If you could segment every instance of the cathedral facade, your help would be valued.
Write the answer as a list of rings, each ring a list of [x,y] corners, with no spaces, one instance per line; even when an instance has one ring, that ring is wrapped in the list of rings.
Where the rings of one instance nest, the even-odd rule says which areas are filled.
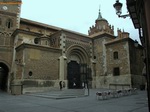
[[[13,1],[19,4],[0,4],[0,89],[6,91],[11,91],[12,85],[21,85],[22,89],[22,93],[44,91],[59,88],[59,82],[62,81],[65,89],[80,89],[85,87],[92,88],[106,88],[115,89],[124,88],[135,87],[139,88],[141,85],[145,84],[145,80],[142,74],[142,70],[144,65],[142,58],[143,50],[140,45],[136,46],[134,44],[135,42],[129,37],[129,33],[122,31],[119,28],[115,37],[114,33],[114,26],[111,26],[106,19],[103,18],[99,10],[98,17],[95,21],[95,25],[89,28],[88,35],[83,34],[66,29],[61,28],[57,27],[22,18],[20,18],[21,1]],[[12,0],[7,0],[4,2],[9,2]],[[0,0],[2,3],[5,0]]]

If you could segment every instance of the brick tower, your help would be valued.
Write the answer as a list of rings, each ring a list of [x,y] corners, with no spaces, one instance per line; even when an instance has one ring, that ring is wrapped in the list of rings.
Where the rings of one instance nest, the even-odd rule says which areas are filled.
[[[10,78],[11,70],[12,59],[13,51],[13,44],[14,46],[13,38],[11,36],[14,31],[18,28],[19,28],[20,20],[20,16],[21,0],[0,0],[0,90],[8,91],[9,87]]]

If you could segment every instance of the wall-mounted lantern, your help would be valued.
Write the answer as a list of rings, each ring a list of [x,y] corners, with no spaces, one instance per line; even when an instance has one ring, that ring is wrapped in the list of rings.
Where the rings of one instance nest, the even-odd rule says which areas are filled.
[[[131,16],[129,14],[121,15],[122,13],[122,8],[123,4],[118,1],[120,0],[116,0],[116,3],[113,5],[116,11],[116,13],[118,16],[119,17],[125,18]]]

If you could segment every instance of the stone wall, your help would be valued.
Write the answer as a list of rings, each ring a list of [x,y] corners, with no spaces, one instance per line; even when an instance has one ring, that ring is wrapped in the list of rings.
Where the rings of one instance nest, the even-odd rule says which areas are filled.
[[[98,38],[94,40],[94,46],[93,47],[94,51],[94,55],[96,58],[96,69],[95,67],[96,71],[96,76],[100,76],[104,75],[107,69],[106,66],[106,47],[105,46],[106,42],[110,41],[112,39],[108,37],[101,37],[103,38]]]
[[[143,55],[143,50],[142,46],[138,45],[137,47],[135,46],[133,41],[131,39],[129,42],[129,50],[130,54],[129,52],[130,60],[130,68],[132,76],[132,86],[138,88],[140,88],[141,85],[145,85],[146,81],[145,78],[142,73],[144,66],[144,62],[143,58],[144,54]]]
[[[143,48],[139,45],[138,47],[135,47],[133,42],[132,41],[131,39],[129,42],[129,50],[130,54],[129,52],[130,59],[131,73],[131,74],[138,75],[142,75],[142,71],[144,66],[144,61],[142,56],[144,56],[143,52]]]
[[[117,76],[115,76],[108,74],[110,75],[104,76],[96,77],[96,88],[105,88],[116,89],[120,89],[127,88],[131,87],[131,75],[129,74]]]
[[[96,63],[94,65],[94,69],[93,73],[94,71],[93,80],[93,87],[96,88],[101,88],[106,87],[106,84],[103,82],[105,82],[104,77],[105,76],[107,71],[106,60],[106,49],[105,44],[113,39],[111,37],[113,36],[109,37],[109,35],[105,36],[105,35],[103,36],[99,36],[94,38],[93,45],[93,55],[95,59],[94,59]]]
[[[113,74],[113,68],[115,67],[119,67],[120,69],[120,75],[129,74],[130,74],[130,69],[129,54],[129,50],[128,41],[124,40],[116,40],[116,41],[109,43],[106,44],[106,46],[107,52],[106,50],[107,58],[107,74],[110,75],[108,74]],[[118,52],[118,59],[114,59],[114,52]]]
[[[122,85],[122,87],[120,86],[120,88],[123,88],[124,86],[128,85],[130,88],[131,84],[131,80],[130,65],[129,54],[129,50],[128,39],[117,39],[113,41],[106,44],[106,49],[107,49],[106,51],[107,57],[106,61],[107,59],[107,77],[109,77],[107,81],[108,81],[107,84],[108,86],[112,85],[113,86],[115,84],[119,86],[119,85]],[[116,67],[119,68],[119,75],[116,76],[114,72],[114,70]],[[118,53],[118,57],[116,60],[114,57],[114,52],[117,52]]]
[[[106,37],[104,37],[102,38],[96,39],[94,45],[94,51],[96,58],[97,61],[96,66],[96,76],[95,80],[96,84],[96,88],[109,88],[110,84],[129,84],[130,87],[131,83],[131,79],[129,62],[128,49],[128,43],[126,41],[122,41]],[[120,75],[118,76],[113,76],[113,71],[114,67],[119,67],[120,69]],[[113,53],[116,51],[118,51],[118,54],[119,56],[117,60],[114,60],[113,55]]]
[[[6,47],[2,46],[4,47],[0,47],[0,61],[3,62],[4,62],[10,65],[11,67],[12,60],[12,56],[13,48],[11,47]]]
[[[22,80],[23,86],[24,88],[37,87],[53,87],[57,85],[57,86],[59,85],[55,84],[59,78],[59,58],[61,54],[61,50],[60,49],[56,49],[42,46],[27,44],[24,43],[18,47],[17,48],[17,54],[18,52],[17,58],[19,57],[23,58],[21,59],[24,63],[24,64],[20,69],[22,69]],[[20,71],[19,68],[18,67],[18,71]],[[21,74],[17,74],[17,76],[19,75]],[[19,53],[20,52],[22,53]]]

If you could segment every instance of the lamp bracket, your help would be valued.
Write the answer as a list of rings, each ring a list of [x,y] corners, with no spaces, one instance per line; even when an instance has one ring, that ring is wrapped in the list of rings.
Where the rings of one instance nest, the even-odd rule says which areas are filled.
[[[126,17],[130,17],[130,15],[128,14],[124,14],[126,15],[118,15],[119,18],[124,18],[125,20]]]

